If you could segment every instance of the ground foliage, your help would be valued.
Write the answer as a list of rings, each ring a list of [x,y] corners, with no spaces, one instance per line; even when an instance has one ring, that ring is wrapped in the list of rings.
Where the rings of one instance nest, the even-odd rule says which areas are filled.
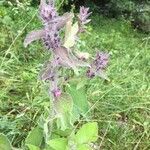
[[[149,138],[150,140],[150,117],[150,109],[149,96],[150,90],[149,86],[150,72],[149,67],[150,51],[149,53],[150,45],[150,37],[133,29],[130,22],[123,19],[113,19],[94,14],[92,22],[88,28],[89,34],[82,36],[82,42],[77,46],[82,50],[95,54],[97,46],[110,53],[111,60],[107,72],[111,82],[106,82],[97,78],[89,81],[87,85],[87,95],[91,107],[90,109],[93,113],[92,120],[98,122],[99,126],[99,144],[102,149],[135,149],[148,150],[150,147]],[[44,51],[41,44],[37,42],[26,49],[23,46],[23,40],[27,32],[42,25],[38,23],[36,15],[36,8],[30,7],[26,7],[26,5],[22,5],[19,7],[6,7],[0,6],[0,50],[0,110],[0,132],[4,133],[9,138],[13,145],[13,146],[20,147],[31,128],[35,126],[39,117],[47,107],[49,104],[49,99],[46,91],[43,87],[43,85],[37,78],[38,75],[43,63],[50,55]]]

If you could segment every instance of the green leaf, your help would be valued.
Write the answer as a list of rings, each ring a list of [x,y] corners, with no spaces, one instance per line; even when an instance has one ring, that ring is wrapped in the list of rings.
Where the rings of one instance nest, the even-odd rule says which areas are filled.
[[[87,146],[89,145],[83,144],[82,145],[78,145],[77,148],[77,150],[92,150],[91,147]]]
[[[68,144],[68,140],[65,138],[56,138],[58,139],[53,139],[48,142],[48,145],[55,150],[66,150]]]
[[[28,146],[29,150],[40,150],[40,148],[36,146],[30,144],[26,145]]]
[[[63,131],[64,130],[57,129],[53,131],[54,133],[55,134],[60,136],[58,137],[65,137],[70,136],[71,132],[72,134],[72,129],[70,128],[71,129],[67,129]]]
[[[77,110],[75,111],[83,115],[87,113],[89,109],[88,103],[86,95],[85,88],[83,87],[79,89],[76,89],[78,88],[74,85],[70,85],[68,88],[68,91],[70,95],[71,95],[73,100],[74,110]]]
[[[0,150],[11,150],[11,148],[12,150],[11,145],[8,139],[4,134],[0,134]]]
[[[60,97],[59,101],[56,101],[55,104],[55,108],[58,114],[57,123],[57,127],[64,131],[65,130],[71,128],[72,124],[71,123],[71,119],[73,106],[73,102],[71,96],[68,94],[63,94],[61,98]]]
[[[38,127],[36,127],[30,132],[25,141],[26,144],[29,145],[33,145],[39,147],[41,145],[43,138],[43,129],[37,126]]]
[[[92,142],[95,142],[97,140],[98,136],[98,126],[96,122],[92,122],[94,123],[87,123],[82,126],[76,134],[75,136],[75,140],[77,143],[78,144],[84,144]]]

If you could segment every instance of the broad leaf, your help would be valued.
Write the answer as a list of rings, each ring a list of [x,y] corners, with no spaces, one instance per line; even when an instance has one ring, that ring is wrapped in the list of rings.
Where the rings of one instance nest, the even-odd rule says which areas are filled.
[[[40,148],[36,146],[30,144],[26,145],[28,146],[29,150],[40,150]]]
[[[8,139],[4,134],[0,134],[0,150],[11,150],[11,148],[12,150],[11,145]]]
[[[65,137],[70,136],[71,132],[72,134],[72,129],[68,129],[64,131],[60,130],[61,129],[57,129],[52,132],[60,137]]]
[[[84,86],[78,87],[80,86],[76,87],[76,85],[71,85],[68,87],[68,91],[70,95],[71,95],[73,100],[74,110],[75,110],[80,114],[84,115],[88,112],[89,108],[87,99],[85,90]]]
[[[84,144],[80,145],[78,145],[77,148],[77,150],[92,150],[88,145]]]
[[[69,94],[67,95],[68,94],[63,94],[61,98],[57,101],[55,103],[55,108],[58,116],[57,121],[57,127],[64,131],[64,130],[68,129],[72,126],[71,124],[71,120],[73,105],[72,99]]]
[[[41,145],[43,138],[43,129],[37,126],[37,127],[32,130],[27,137],[25,141],[26,144],[29,145],[33,145],[39,147]]]
[[[68,144],[68,140],[65,138],[56,138],[58,139],[53,139],[48,142],[48,145],[55,150],[66,150]]]
[[[96,122],[92,122],[94,123],[87,123],[82,126],[76,134],[75,137],[75,141],[79,144],[84,144],[92,142],[95,142],[97,140],[98,136],[98,126]]]

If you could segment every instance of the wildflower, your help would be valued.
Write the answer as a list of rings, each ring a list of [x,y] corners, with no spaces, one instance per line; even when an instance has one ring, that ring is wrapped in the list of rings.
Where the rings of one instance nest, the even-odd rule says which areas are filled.
[[[96,67],[96,69],[97,71],[105,69],[107,67],[109,55],[107,53],[99,52],[98,52],[96,56],[96,58],[94,62],[94,63]]]
[[[91,65],[91,69],[90,67],[87,72],[87,76],[90,78],[93,78],[95,75],[96,77],[96,75],[108,80],[107,76],[105,75],[104,71],[108,64],[108,60],[109,56],[107,53],[99,52],[98,51],[95,59]]]
[[[41,0],[40,7],[40,18],[42,19],[43,23],[47,23],[52,20],[58,16],[56,9],[55,10],[54,5],[52,1],[48,1],[48,5],[46,2],[46,0]]]
[[[43,40],[45,46],[48,50],[52,49],[52,50],[57,48],[61,46],[61,40],[59,34],[59,30],[64,27],[67,21],[72,17],[72,13],[66,13],[62,16],[58,16],[56,11],[54,7],[54,5],[50,4],[53,2],[49,1],[48,5],[45,0],[41,0],[40,7],[40,17],[44,23],[44,25],[43,29],[33,31],[29,33],[26,37],[24,41],[24,46],[27,47],[31,42],[42,39],[42,42]]]
[[[60,89],[58,87],[56,90],[55,88],[52,92],[54,97],[56,98],[60,97],[62,93]]]
[[[92,78],[95,76],[94,70],[93,72],[91,69],[88,69],[87,73],[87,77]]]
[[[52,27],[46,26],[45,29],[46,32],[44,37],[43,40],[45,46],[48,50],[53,49],[55,49],[61,46],[61,40],[59,34],[59,32],[55,25],[50,26]]]
[[[84,25],[90,22],[92,20],[87,18],[91,15],[91,12],[89,12],[89,8],[85,8],[83,5],[81,8],[80,6],[80,12],[78,16],[79,19],[81,24]]]
[[[43,23],[43,28],[41,29],[30,32],[26,37],[24,42],[24,46],[26,47],[31,43],[34,41],[38,40],[42,40],[46,48],[52,52],[52,59],[47,64],[44,68],[41,74],[41,80],[46,81],[48,80],[50,83],[50,93],[54,96],[54,100],[61,96],[61,90],[59,87],[59,70],[61,67],[65,67],[73,69],[76,74],[78,74],[78,67],[88,67],[87,76],[91,78],[103,71],[107,65],[108,61],[108,55],[104,53],[97,53],[96,59],[94,61],[91,65],[86,62],[89,57],[89,53],[79,53],[75,55],[73,54],[69,48],[64,47],[60,37],[59,34],[60,30],[75,16],[71,13],[65,13],[64,15],[60,16],[58,14],[54,6],[53,0],[47,0],[47,4],[45,0],[41,0],[40,7],[39,12],[40,10],[40,17]],[[88,23],[91,20],[87,18],[92,14],[88,12],[90,8],[80,7],[80,13],[78,16],[78,23],[75,25],[78,25],[77,31],[72,33],[73,34],[78,34],[78,32],[80,32],[84,29],[84,25]]]

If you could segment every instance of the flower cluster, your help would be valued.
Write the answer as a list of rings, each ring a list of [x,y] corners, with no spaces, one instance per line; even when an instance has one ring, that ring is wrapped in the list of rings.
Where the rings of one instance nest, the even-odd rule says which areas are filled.
[[[58,15],[55,8],[54,9],[54,5],[52,1],[48,1],[48,5],[45,0],[41,0],[40,7],[40,18],[42,19],[43,23],[47,23],[57,17]]]
[[[105,78],[107,77],[104,77],[104,73],[103,73],[105,68],[107,67],[108,63],[109,55],[106,53],[101,52],[97,52],[96,58],[95,59],[91,65],[91,69],[90,67],[87,72],[87,76],[90,78],[92,78],[97,75],[102,77],[102,75],[104,79]]]
[[[52,49],[56,49],[56,48],[60,47],[61,43],[59,33],[59,28],[56,27],[56,24],[59,23],[55,20],[59,17],[58,16],[57,12],[52,1],[48,1],[48,5],[45,0],[41,0],[40,7],[40,19],[41,17],[43,24],[44,22],[45,33],[45,37],[44,35],[43,41],[45,46],[48,50]]]
[[[84,26],[92,20],[87,18],[91,15],[92,12],[89,12],[89,8],[84,8],[86,7],[82,6],[80,8],[79,16],[78,14],[79,28],[80,32],[84,32],[86,30],[84,28],[86,27]]]
[[[51,27],[47,26],[45,26],[45,32],[46,30],[45,37],[44,36],[43,41],[45,46],[48,50],[53,49],[55,49],[61,46],[61,42],[59,34],[59,31],[56,27],[54,23]]]
[[[30,32],[26,37],[24,42],[24,46],[26,47],[32,42],[36,40],[42,39],[44,43],[44,44],[48,50],[52,49],[53,50],[61,46],[61,42],[59,34],[60,29],[64,27],[66,23],[72,16],[70,13],[67,13],[62,16],[55,15],[57,14],[57,13],[54,7],[50,2],[47,5],[46,0],[41,0],[40,7],[40,19],[41,17],[44,24],[44,25],[43,29]]]
[[[89,8],[85,8],[83,5],[81,8],[80,6],[80,12],[78,16],[79,20],[82,25],[84,25],[90,22],[92,20],[87,18],[91,15],[91,12],[89,12]]]
[[[87,67],[89,68],[87,74],[88,77],[94,77],[94,76],[99,74],[99,72],[102,72],[107,65],[108,61],[108,55],[104,53],[97,53],[96,59],[95,59],[91,65],[84,60],[86,59],[81,59],[77,56],[72,53],[70,49],[64,46],[59,35],[60,30],[72,19],[74,15],[71,13],[65,13],[64,15],[60,16],[58,14],[54,6],[54,4],[52,0],[48,0],[48,2],[45,0],[41,0],[40,7],[40,17],[42,20],[43,24],[43,28],[35,31],[30,32],[26,37],[24,42],[24,46],[27,47],[33,41],[41,39],[44,43],[45,47],[52,52],[52,57],[51,61],[48,62],[46,67],[43,70],[41,75],[41,79],[45,81],[48,80],[50,81],[50,94],[53,96],[54,100],[58,99],[61,95],[61,90],[59,86],[59,68],[61,67],[65,67],[73,69],[75,73],[78,73],[78,67]],[[82,32],[84,28],[84,25],[91,21],[87,18],[92,14],[88,12],[90,8],[80,7],[80,12],[78,16],[78,24],[79,28],[77,33]]]

